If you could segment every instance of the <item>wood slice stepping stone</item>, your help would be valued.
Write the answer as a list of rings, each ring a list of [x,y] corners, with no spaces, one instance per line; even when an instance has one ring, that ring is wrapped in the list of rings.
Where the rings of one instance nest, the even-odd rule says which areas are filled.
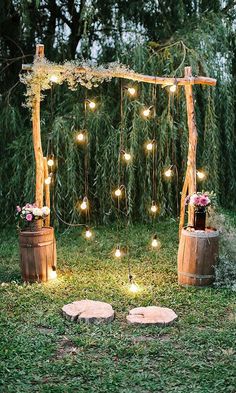
[[[171,309],[162,307],[153,306],[150,306],[146,307],[141,307],[135,308],[129,311],[129,315],[126,318],[128,323],[134,324],[149,325],[151,324],[161,326],[166,326],[172,324],[178,317],[176,313]]]
[[[65,318],[72,321],[82,322],[89,323],[104,323],[111,322],[114,318],[114,311],[111,305],[107,303],[99,301],[87,300],[83,300],[79,301],[75,301],[69,304],[64,305],[62,308],[62,313]]]

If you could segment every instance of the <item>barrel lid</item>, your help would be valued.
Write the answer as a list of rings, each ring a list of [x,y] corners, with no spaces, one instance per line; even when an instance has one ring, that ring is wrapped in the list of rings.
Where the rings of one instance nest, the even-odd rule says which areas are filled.
[[[217,237],[219,236],[219,232],[216,228],[208,227],[204,230],[206,231],[200,230],[194,230],[192,227],[191,230],[188,230],[187,227],[185,227],[182,229],[182,233],[186,236],[191,237],[206,238],[213,237]]]

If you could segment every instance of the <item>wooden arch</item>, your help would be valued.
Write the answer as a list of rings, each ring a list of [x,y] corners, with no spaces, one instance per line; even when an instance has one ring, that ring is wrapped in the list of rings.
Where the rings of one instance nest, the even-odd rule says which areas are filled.
[[[170,85],[177,83],[178,86],[184,86],[186,99],[188,128],[189,132],[189,138],[187,164],[186,172],[181,197],[179,231],[180,234],[184,225],[185,209],[185,200],[187,193],[191,194],[196,192],[196,156],[198,135],[197,131],[194,107],[193,84],[216,86],[216,79],[199,76],[193,76],[191,67],[185,67],[185,74],[183,78],[173,78],[144,75],[133,72],[132,73],[124,71],[110,72],[109,69],[101,71],[94,68],[89,71],[93,76],[114,77],[153,84]],[[44,196],[46,205],[50,207],[50,200],[49,185],[45,185],[44,180],[48,177],[47,168],[47,161],[43,154],[41,139],[40,124],[40,102],[41,90],[39,85],[33,102],[32,111],[33,141],[36,169],[36,178],[35,201],[40,208],[43,204]],[[44,45],[38,44],[36,47],[36,60],[44,57]],[[188,207],[188,224],[193,226],[194,220],[194,208]],[[22,71],[33,71],[33,66],[29,64],[23,64]],[[53,70],[63,72],[63,65],[53,65]],[[82,67],[78,67],[75,72],[82,75],[86,70]],[[41,66],[43,73],[43,62]],[[50,225],[48,220],[47,225]]]

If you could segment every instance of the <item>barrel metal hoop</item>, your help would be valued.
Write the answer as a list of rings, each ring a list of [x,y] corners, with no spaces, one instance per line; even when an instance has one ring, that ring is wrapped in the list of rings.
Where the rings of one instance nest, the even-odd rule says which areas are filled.
[[[202,279],[212,278],[215,276],[211,275],[204,275],[194,274],[182,272],[178,272],[178,274],[184,276],[192,278],[197,278]]]
[[[43,247],[49,245],[53,243],[53,240],[45,242],[40,242],[39,244],[23,243],[22,243],[19,245],[23,248],[32,248]]]

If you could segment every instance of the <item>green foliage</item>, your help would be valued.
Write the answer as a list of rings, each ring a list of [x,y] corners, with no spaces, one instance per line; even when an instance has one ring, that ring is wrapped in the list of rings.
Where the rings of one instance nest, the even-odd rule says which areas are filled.
[[[165,32],[150,26],[146,37],[150,42],[136,45],[114,35],[114,50],[107,48],[105,41],[97,57],[99,63],[118,59],[136,71],[152,75],[182,76],[186,65],[191,65],[195,74],[217,77],[217,87],[194,86],[197,126],[199,135],[198,154],[198,166],[207,172],[207,179],[198,185],[198,189],[214,190],[223,206],[235,207],[236,195],[235,122],[234,108],[235,102],[235,86],[233,70],[234,58],[234,47],[232,22],[228,13],[232,11],[231,6],[223,11],[220,3],[208,2],[208,13],[202,2],[198,7],[195,3],[183,1],[177,8],[173,5],[171,11],[166,10],[166,21]],[[89,195],[93,204],[92,209],[93,219],[102,222],[113,221],[116,215],[116,210],[111,195],[112,189],[117,186],[119,141],[120,129],[120,86],[118,81],[113,80],[87,92],[80,86],[76,92],[69,92],[64,85],[53,88],[52,94],[48,93],[42,105],[42,120],[41,124],[44,154],[46,154],[49,138],[52,142],[53,149],[58,162],[54,185],[56,210],[68,221],[81,220],[75,206],[84,193],[84,150],[74,142],[74,133],[77,127],[84,127],[83,101],[86,94],[90,97],[95,96],[98,103],[98,110],[88,115],[87,127],[91,139],[88,147],[89,159]],[[155,186],[157,190],[157,201],[161,206],[161,214],[177,214],[177,205],[185,172],[188,143],[188,135],[184,89],[180,87],[176,95],[170,96],[167,88],[157,87],[156,98],[156,119],[145,121],[139,116],[142,106],[153,104],[154,87],[139,83],[138,87],[139,95],[135,101],[125,98],[124,107],[125,120],[124,129],[126,147],[135,158],[127,168],[123,167],[123,177],[127,191],[129,220],[141,220],[146,221],[150,219],[147,210],[153,197],[152,157],[146,155],[143,148],[145,140],[155,137],[157,141],[157,158]],[[22,98],[22,86],[17,85],[15,92],[3,99],[0,120],[1,140],[0,173],[1,183],[0,198],[3,217],[11,217],[15,205],[33,199],[33,156],[31,140],[31,127],[28,113],[19,106],[18,95]],[[141,25],[146,27],[157,11],[154,4],[147,2]],[[139,15],[135,2],[130,2],[128,11],[126,3],[119,4],[119,17],[126,13],[135,24],[135,17],[130,15],[135,11]],[[164,178],[163,171],[170,164],[176,165],[178,172],[170,182]],[[48,48],[51,60],[63,59],[64,41],[58,39],[58,52],[54,57],[54,51]],[[165,8],[163,4],[157,19],[162,27],[165,19],[161,14]],[[112,18],[108,8],[103,18]],[[28,10],[27,2],[21,2],[24,6]],[[40,5],[37,12],[41,12]],[[28,18],[32,17],[26,12]]]

